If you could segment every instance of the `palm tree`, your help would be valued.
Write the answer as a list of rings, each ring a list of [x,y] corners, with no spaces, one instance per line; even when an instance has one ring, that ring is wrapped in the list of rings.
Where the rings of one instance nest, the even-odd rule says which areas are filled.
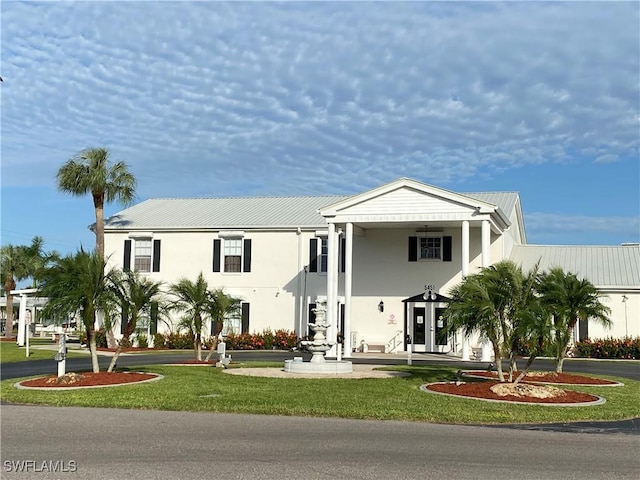
[[[565,273],[561,267],[554,267],[546,274],[542,276],[539,288],[543,302],[553,315],[553,333],[554,337],[553,346],[556,362],[556,372],[560,374],[563,370],[563,363],[569,349],[576,323],[580,320],[584,321],[588,319],[598,322],[604,326],[609,327],[612,323],[608,316],[611,310],[600,301],[600,294],[594,285],[586,279],[580,279],[573,273]]]
[[[109,151],[105,148],[91,148],[80,152],[63,164],[57,174],[58,189],[75,196],[83,196],[91,193],[95,211],[95,218],[96,252],[104,258],[104,203],[116,201],[124,205],[129,205],[135,200],[136,178],[129,172],[128,167],[124,162],[110,163],[109,158]]]
[[[176,299],[173,303],[173,308],[184,313],[185,315],[182,320],[182,325],[188,327],[194,336],[194,350],[196,360],[202,361],[201,344],[201,337],[204,320],[210,316],[211,308],[211,293],[208,285],[201,272],[195,282],[183,277],[179,279],[177,283],[172,284],[169,289],[170,293],[174,295]]]
[[[515,355],[514,348],[517,343],[515,339],[520,321],[523,317],[523,313],[534,299],[534,281],[536,270],[525,275],[520,267],[513,262],[506,260],[483,269],[477,274],[468,276],[462,283],[454,287],[451,292],[452,299],[444,313],[447,325],[447,333],[452,334],[461,329],[464,335],[478,333],[489,340],[493,347],[498,376],[501,382],[505,381],[502,365],[502,358],[510,358],[510,372],[509,379],[511,379],[515,366]]]
[[[142,313],[150,307],[152,302],[158,302],[161,292],[162,282],[155,282],[147,278],[141,276],[138,272],[132,271],[126,271],[118,274],[112,285],[122,313],[122,322],[126,322],[123,328],[123,336],[115,352],[107,371],[112,372],[123,347],[128,341],[130,337],[136,329],[137,323]]]
[[[6,297],[6,319],[5,336],[11,337],[14,316],[13,305],[13,295],[11,291],[16,289],[16,283],[26,279],[30,277],[33,278],[33,285],[36,286],[36,279],[41,275],[49,257],[42,252],[43,239],[37,236],[32,239],[31,245],[27,246],[19,246],[10,245],[3,246],[0,250],[1,266],[3,281],[3,287]]]
[[[43,310],[43,314],[58,317],[66,317],[79,314],[81,318],[86,331],[91,353],[93,372],[99,372],[96,339],[96,313],[99,309],[109,315],[116,307],[116,301],[112,287],[116,278],[116,270],[110,270],[105,273],[106,262],[103,257],[96,252],[88,253],[81,249],[74,255],[69,255],[59,259],[43,274],[41,290],[43,295],[50,298]]]
[[[224,321],[227,316],[238,312],[240,308],[240,299],[225,294],[222,288],[210,292],[209,312],[212,322],[211,334],[213,338],[213,342],[205,361],[209,361],[213,354],[217,349],[218,338],[224,326]]]

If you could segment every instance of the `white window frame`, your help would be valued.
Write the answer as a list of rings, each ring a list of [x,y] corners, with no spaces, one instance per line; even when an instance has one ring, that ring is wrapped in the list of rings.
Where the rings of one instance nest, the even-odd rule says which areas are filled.
[[[222,238],[221,253],[221,267],[222,273],[233,274],[241,274],[243,269],[244,255],[244,246],[243,237],[226,237],[226,236]],[[238,255],[227,255],[227,248],[230,248],[231,242],[238,243],[231,248],[238,249],[239,249],[239,262],[239,270],[232,270],[234,271],[227,270],[227,266],[226,257],[237,257]]]
[[[133,252],[133,270],[140,273],[151,273],[153,266],[153,238],[149,237],[137,237],[134,239]],[[143,269],[139,268],[138,263],[139,258],[141,260],[148,259],[148,269]],[[144,250],[145,254],[148,249],[149,255],[141,254]],[[143,243],[149,246],[143,245]]]
[[[443,255],[443,236],[428,235],[430,236],[424,236],[418,237],[417,248],[418,249],[417,256],[418,261],[442,261]],[[422,253],[423,250],[422,247],[423,242],[427,243],[426,247],[428,253],[430,249],[437,248],[437,256],[427,256],[423,256]],[[439,245],[436,247],[429,247],[428,242],[430,240],[438,240]]]

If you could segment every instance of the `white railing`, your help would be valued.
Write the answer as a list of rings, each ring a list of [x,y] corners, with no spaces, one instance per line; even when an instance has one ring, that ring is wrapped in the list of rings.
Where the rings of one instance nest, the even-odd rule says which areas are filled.
[[[397,352],[397,347],[403,345],[403,330],[397,330],[394,336],[387,342],[387,346],[386,351],[389,353],[393,353]]]

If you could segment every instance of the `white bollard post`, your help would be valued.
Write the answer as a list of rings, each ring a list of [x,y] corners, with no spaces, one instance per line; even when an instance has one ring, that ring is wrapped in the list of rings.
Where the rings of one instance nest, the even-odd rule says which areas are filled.
[[[66,372],[66,335],[64,332],[60,334],[59,341],[59,347],[58,352],[55,357],[58,363],[58,378],[64,376]]]

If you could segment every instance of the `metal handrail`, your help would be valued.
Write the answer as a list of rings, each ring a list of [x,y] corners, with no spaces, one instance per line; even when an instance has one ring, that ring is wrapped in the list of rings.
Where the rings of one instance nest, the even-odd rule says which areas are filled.
[[[402,339],[403,330],[397,330],[395,335],[387,342],[387,350],[389,353],[393,353],[396,348],[400,345],[402,344],[403,338]]]

